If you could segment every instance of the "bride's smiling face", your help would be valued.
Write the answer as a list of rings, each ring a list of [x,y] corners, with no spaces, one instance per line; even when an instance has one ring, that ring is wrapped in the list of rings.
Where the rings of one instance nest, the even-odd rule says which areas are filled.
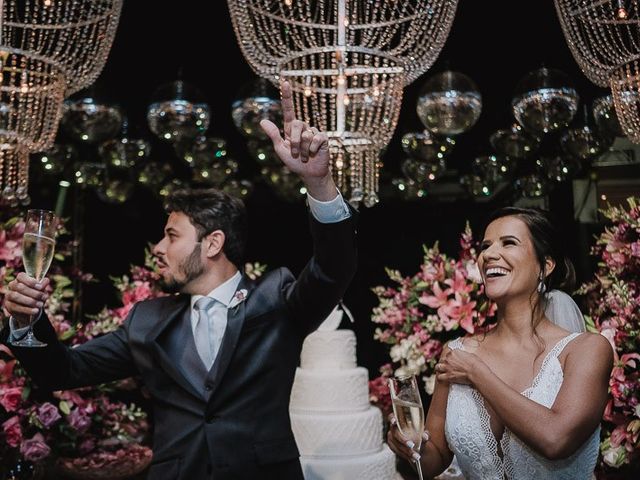
[[[528,227],[524,221],[515,216],[506,216],[497,219],[490,223],[486,229],[482,243],[478,263],[485,287],[485,292],[488,297],[495,301],[523,295],[530,297],[537,287],[541,267],[538,260]]]

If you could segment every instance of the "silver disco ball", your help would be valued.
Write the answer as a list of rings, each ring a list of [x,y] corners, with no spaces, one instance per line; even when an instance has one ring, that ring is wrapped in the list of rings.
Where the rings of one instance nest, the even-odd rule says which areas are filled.
[[[598,98],[593,101],[592,107],[595,124],[600,135],[606,139],[610,139],[612,141],[617,137],[623,137],[624,135],[623,130],[617,116],[611,94]]]
[[[490,143],[497,153],[511,158],[520,159],[526,158],[537,150],[540,144],[539,138],[526,132],[519,124],[515,123],[509,128],[499,130],[492,134],[489,139]]]
[[[159,191],[159,195],[162,197],[166,197],[168,196],[177,190],[183,189],[189,187],[185,182],[181,180],[176,178],[169,181],[162,186]]]
[[[556,157],[545,158],[543,159],[544,171],[548,179],[558,183],[566,181],[574,177],[580,171],[580,165],[578,161],[572,158],[568,158],[561,156],[554,156]]]
[[[98,147],[98,152],[107,165],[117,168],[131,168],[144,162],[150,154],[151,146],[149,142],[143,139],[136,139],[125,137],[121,137],[103,143]]]
[[[412,180],[405,178],[394,178],[391,182],[393,194],[395,197],[399,197],[405,200],[416,200],[424,197],[427,195],[427,191],[424,186]]]
[[[278,166],[282,164],[282,162],[274,151],[272,143],[268,142],[263,142],[254,140],[250,140],[247,144],[247,147],[254,160],[260,165],[269,165]]]
[[[83,162],[81,163],[77,163],[75,167],[74,178],[76,184],[86,187],[99,187],[105,183],[106,175],[106,168],[104,163]]]
[[[237,162],[229,158],[225,158],[217,160],[199,163],[194,162],[192,166],[192,181],[212,185],[217,187],[221,186],[224,182],[229,180],[237,174],[239,167]]]
[[[96,189],[98,196],[103,202],[114,204],[120,204],[124,203],[131,198],[131,196],[134,190],[134,185],[131,181],[123,179],[110,179]]]
[[[172,143],[193,139],[202,134],[208,129],[210,121],[210,108],[203,100],[203,95],[194,87],[182,81],[178,80],[162,86],[154,93],[152,102],[149,106],[147,112],[147,119],[150,130],[159,138]]]
[[[137,177],[137,181],[155,193],[158,193],[162,186],[166,184],[168,179],[173,176],[173,172],[169,164],[159,164],[155,162],[150,162],[143,167],[138,173]]]
[[[495,186],[494,182],[478,174],[466,174],[461,177],[460,182],[473,197],[487,197],[493,194]]]
[[[429,161],[423,161],[410,158],[403,161],[401,169],[406,178],[414,181],[421,185],[434,181],[441,177],[445,173],[446,169],[445,160]]]
[[[540,135],[566,127],[571,122],[578,108],[579,97],[568,76],[559,70],[542,68],[526,75],[518,84],[512,103],[513,112],[516,119],[526,130],[536,135]]]
[[[71,145],[59,144],[55,144],[46,151],[32,154],[31,159],[32,165],[38,170],[47,175],[57,175],[63,173],[67,165],[71,165],[77,160],[77,150]]]
[[[266,182],[280,198],[289,201],[293,201],[299,199],[306,191],[301,180],[298,176],[282,165],[283,166],[263,166],[260,171],[262,177]]]
[[[401,143],[403,149],[412,159],[427,161],[435,161],[440,159],[444,159],[447,155],[451,153],[455,145],[455,140],[448,137],[437,137],[426,130],[422,132],[414,132],[405,134],[402,138]]]
[[[282,112],[279,92],[273,86],[270,82],[263,78],[259,78],[240,89],[236,99],[232,104],[232,118],[235,125],[241,133],[247,137],[260,140],[267,140],[268,138],[260,126],[260,121],[264,119],[270,120],[277,125],[282,125]]]
[[[230,179],[223,184],[221,188],[224,192],[239,198],[245,198],[249,196],[253,190],[253,183],[247,180]]]
[[[72,140],[81,143],[90,143],[92,144],[101,143],[116,136],[122,127],[124,117],[120,108],[114,105],[100,103],[91,97],[86,97],[75,100],[65,100],[63,107],[63,114],[61,122],[62,129]]]
[[[496,184],[502,182],[510,176],[514,169],[513,162],[507,157],[496,155],[483,155],[475,158],[473,162],[473,171],[491,184]]]
[[[202,136],[197,138],[194,142],[186,144],[182,142],[174,145],[177,155],[191,165],[205,165],[222,160],[227,157],[227,145],[225,140],[217,137],[206,137]]]
[[[434,134],[444,136],[454,136],[467,131],[478,121],[482,108],[482,97],[475,83],[467,76],[459,72],[445,71],[428,79],[421,89],[416,107],[418,116],[426,128]]]
[[[595,133],[591,127],[586,125],[581,127],[567,130],[560,138],[560,144],[563,150],[569,155],[581,160],[586,160],[602,153],[606,148],[608,143]]]
[[[539,174],[532,174],[519,178],[516,182],[516,186],[521,192],[524,197],[531,198],[539,198],[547,195],[549,188],[549,182]]]

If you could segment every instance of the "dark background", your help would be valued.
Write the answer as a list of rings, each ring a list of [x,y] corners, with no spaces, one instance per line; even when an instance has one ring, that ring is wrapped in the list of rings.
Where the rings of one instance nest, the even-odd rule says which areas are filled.
[[[238,48],[225,1],[183,0],[177,3],[126,0],[114,45],[94,93],[125,108],[134,133],[152,139],[146,125],[146,110],[155,88],[176,79],[180,69],[184,80],[201,88],[212,111],[209,134],[227,139],[230,156],[238,161],[242,172],[249,175],[258,171],[231,119],[231,104],[242,86],[256,78]],[[472,0],[460,0],[450,36],[434,67],[406,89],[399,125],[384,158],[384,175],[398,175],[403,154],[399,145],[402,134],[423,129],[414,108],[420,87],[431,74],[448,69],[463,72],[475,81],[484,98],[481,118],[470,131],[460,136],[448,165],[465,172],[476,155],[489,152],[489,135],[511,123],[510,102],[518,81],[529,72],[544,66],[561,69],[568,74],[585,103],[608,92],[591,84],[579,70],[564,40],[552,1],[495,2]],[[371,209],[361,209],[359,224],[359,271],[344,299],[357,321],[359,364],[369,368],[372,375],[387,360],[385,348],[373,340],[374,324],[370,322],[371,309],[378,303],[370,288],[382,284],[389,285],[383,267],[396,268],[408,276],[416,272],[422,257],[422,245],[439,241],[443,251],[456,254],[459,235],[468,219],[478,235],[482,221],[491,210],[515,200],[508,192],[488,202],[479,203],[467,198],[446,203],[430,196],[415,202],[388,200]],[[131,199],[121,206],[102,203],[93,192],[70,192],[65,210],[65,216],[80,215],[84,223],[84,267],[106,283],[92,286],[85,291],[85,310],[91,312],[116,299],[107,287],[108,275],[123,275],[131,263],[142,264],[145,245],[160,239],[165,218],[159,199],[143,188],[138,188]],[[263,262],[270,267],[285,265],[296,273],[302,269],[311,252],[306,210],[302,200],[290,203],[280,200],[267,186],[257,183],[254,193],[247,200],[251,229],[246,260]],[[591,264],[587,248],[599,226],[585,226],[574,223],[571,187],[567,184],[559,186],[549,198],[549,207],[556,213],[582,280],[590,276]],[[33,205],[52,208],[57,188],[51,181],[38,184]],[[177,163],[172,148],[154,139],[152,158]],[[86,148],[81,154],[90,160],[96,151]]]

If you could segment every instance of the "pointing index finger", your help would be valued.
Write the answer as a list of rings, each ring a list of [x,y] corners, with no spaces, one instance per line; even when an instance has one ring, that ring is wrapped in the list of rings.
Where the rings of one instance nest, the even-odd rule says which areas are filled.
[[[295,118],[295,113],[294,109],[292,89],[290,83],[284,79],[281,84],[281,89],[282,101],[281,99],[283,113],[285,138],[287,139],[290,137],[291,129],[291,125]]]

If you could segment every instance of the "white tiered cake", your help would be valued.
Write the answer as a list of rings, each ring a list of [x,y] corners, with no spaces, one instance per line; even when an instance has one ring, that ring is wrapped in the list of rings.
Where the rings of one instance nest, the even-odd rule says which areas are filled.
[[[308,336],[304,343],[301,356],[301,366],[297,370],[291,396],[290,411],[293,431],[301,454],[301,462],[306,480],[390,480],[396,477],[395,456],[383,442],[382,417],[379,409],[370,405],[368,387],[368,371],[356,365],[356,338],[352,330],[335,330],[342,316],[342,311],[335,310],[319,330]]]

